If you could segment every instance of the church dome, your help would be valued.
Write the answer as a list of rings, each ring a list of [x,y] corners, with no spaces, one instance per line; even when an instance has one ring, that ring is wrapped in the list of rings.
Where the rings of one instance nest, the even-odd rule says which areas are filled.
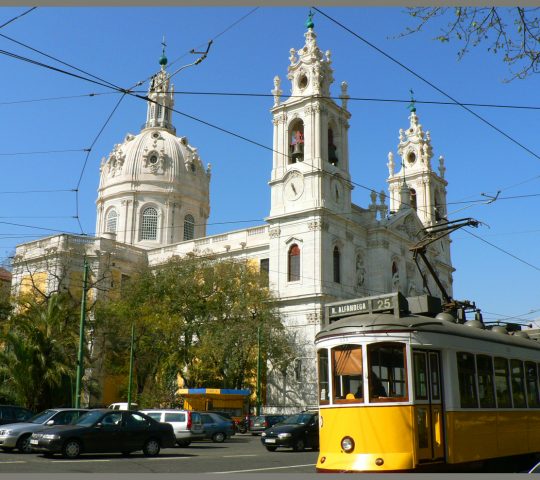
[[[209,195],[210,165],[205,169],[196,148],[190,145],[187,138],[177,136],[171,121],[171,115],[174,105],[174,88],[170,83],[170,78],[160,58],[161,69],[151,80],[148,95],[146,122],[138,135],[127,134],[123,142],[114,146],[108,157],[102,159],[100,170],[100,183],[98,188],[96,235],[116,236],[116,240],[146,248],[153,248],[206,235],[206,222],[209,215]]]

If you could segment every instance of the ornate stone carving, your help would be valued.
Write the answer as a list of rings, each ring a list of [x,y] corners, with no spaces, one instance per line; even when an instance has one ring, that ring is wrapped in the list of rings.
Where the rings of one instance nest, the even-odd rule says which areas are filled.
[[[167,167],[168,158],[165,153],[163,147],[160,151],[153,149],[152,151],[146,148],[142,156],[143,166],[153,174],[164,174]]]
[[[312,221],[308,223],[308,229],[311,231],[319,231],[321,230],[328,231],[329,225],[328,227],[328,223],[320,219],[318,219]]]
[[[281,233],[281,229],[279,227],[269,228],[269,236],[271,239],[278,238],[280,238],[279,237]]]
[[[318,312],[311,312],[306,315],[307,323],[310,324],[319,324],[322,318],[320,313]]]

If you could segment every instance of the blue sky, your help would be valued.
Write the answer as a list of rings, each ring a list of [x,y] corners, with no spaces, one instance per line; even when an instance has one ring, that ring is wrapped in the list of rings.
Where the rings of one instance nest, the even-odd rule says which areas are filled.
[[[239,22],[253,7],[107,7],[41,7],[3,28],[2,33],[118,85],[129,87],[157,72],[163,34],[166,40],[171,71],[197,58],[187,52],[215,39],[208,58],[197,67],[186,69],[172,79],[177,92],[229,92],[269,94],[276,74],[282,78],[282,89],[288,94],[287,72],[289,49],[303,47],[307,8],[260,7]],[[80,150],[89,148],[120,96],[96,85],[0,54],[0,114],[1,122],[0,241],[0,261],[13,254],[16,243],[61,231],[80,233],[74,192],[8,193],[35,190],[73,190],[78,184],[86,154]],[[472,216],[485,224],[471,232],[515,256],[511,256],[462,231],[453,234],[454,298],[476,301],[488,321],[517,315],[526,322],[539,317],[540,301],[537,285],[540,274],[540,251],[537,247],[540,225],[536,211],[540,198],[533,196],[472,205],[465,203],[449,205],[450,219]],[[508,72],[501,60],[480,46],[458,63],[455,44],[436,43],[434,30],[404,38],[396,38],[412,21],[401,7],[321,7],[329,14],[461,102],[538,106],[539,77],[503,84]],[[424,129],[431,132],[435,160],[441,153],[446,158],[449,202],[478,200],[502,190],[500,197],[539,194],[540,160],[514,144],[458,106],[418,105],[417,112]],[[269,180],[272,152],[176,114],[173,119],[178,133],[198,149],[204,163],[212,163],[211,206],[208,233],[212,234],[262,223],[270,208]],[[313,18],[320,48],[332,50],[335,83],[332,94],[339,95],[339,84],[346,79],[351,97],[407,100],[412,87],[418,100],[447,101],[441,94],[318,13]],[[350,101],[350,158],[352,181],[378,191],[386,187],[388,151],[396,151],[399,129],[408,127],[407,103]],[[176,109],[237,133],[264,145],[272,147],[271,98],[176,94]],[[129,133],[138,133],[146,117],[146,102],[126,96],[93,147],[80,182],[78,210],[83,232],[91,235],[95,228],[95,203],[100,160]],[[539,155],[538,111],[473,107],[476,112]],[[0,49],[63,68],[57,63],[0,36]],[[369,202],[369,190],[356,186],[352,201],[365,208]],[[0,25],[26,8],[0,8]],[[36,102],[12,103],[27,100],[92,94],[100,95]],[[61,150],[80,151],[50,154],[19,154]]]

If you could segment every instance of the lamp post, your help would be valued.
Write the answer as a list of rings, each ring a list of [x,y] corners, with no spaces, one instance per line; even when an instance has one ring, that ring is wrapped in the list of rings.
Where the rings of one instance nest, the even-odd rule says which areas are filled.
[[[128,386],[128,390],[127,407],[129,411],[131,409],[132,387],[133,368],[134,352],[134,323],[132,323],[131,335],[130,354],[129,375]]]
[[[87,289],[88,267],[87,259],[85,257],[84,262],[83,285],[82,291],[81,310],[80,320],[79,343],[79,348],[77,366],[75,401],[75,408],[80,408],[80,401],[83,372],[84,346],[85,321],[86,319],[86,293]]]
[[[262,369],[261,346],[261,329],[260,324],[257,329],[257,344],[258,348],[257,367],[257,381],[256,394],[257,398],[256,403],[256,415],[261,415],[261,377]]]

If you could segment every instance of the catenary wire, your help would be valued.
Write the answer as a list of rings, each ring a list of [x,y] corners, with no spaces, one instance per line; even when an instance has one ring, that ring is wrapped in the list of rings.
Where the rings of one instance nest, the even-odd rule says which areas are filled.
[[[1,29],[20,18],[26,15],[36,9],[37,9],[37,7],[33,7],[29,9],[15,17],[7,21],[0,25],[0,29]]]
[[[111,92],[98,92],[76,95],[63,96],[42,98],[11,101],[0,102],[0,106],[14,105],[17,104],[33,103],[63,100],[98,96],[107,95],[117,94],[122,93],[117,91],[113,91]]]

